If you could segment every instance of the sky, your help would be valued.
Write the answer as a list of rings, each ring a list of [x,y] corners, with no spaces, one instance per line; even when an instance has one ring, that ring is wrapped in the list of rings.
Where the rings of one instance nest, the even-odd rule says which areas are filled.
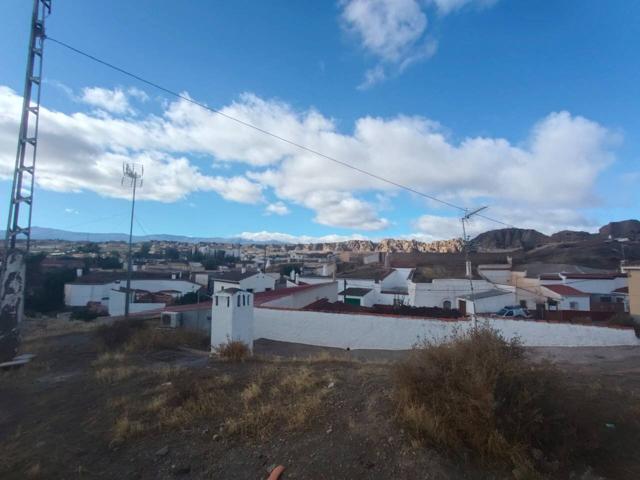
[[[144,164],[144,182],[138,194],[134,232],[289,241],[327,241],[354,238],[414,238],[427,241],[461,236],[460,219],[462,211],[395,186],[401,185],[463,208],[488,207],[484,214],[504,224],[477,217],[470,224],[471,234],[508,225],[550,233],[564,229],[595,231],[609,221],[637,218],[640,195],[640,70],[636,54],[640,28],[640,2],[585,0],[347,0],[316,2],[236,0],[232,2],[145,0],[135,1],[53,0],[53,12],[47,20],[47,34],[216,110],[335,159],[393,182],[387,183],[247,127],[84,58],[48,40],[46,44],[33,225],[87,232],[127,232],[131,191],[121,183],[123,162]],[[0,198],[9,199],[16,147],[31,9],[29,0],[3,0],[0,29]]]

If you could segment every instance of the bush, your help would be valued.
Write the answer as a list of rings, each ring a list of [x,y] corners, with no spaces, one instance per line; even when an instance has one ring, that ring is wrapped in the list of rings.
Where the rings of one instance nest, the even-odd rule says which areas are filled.
[[[250,356],[251,352],[247,344],[243,342],[239,341],[227,341],[229,342],[219,345],[215,350],[215,351],[219,357],[225,360],[237,362],[243,361]]]
[[[124,348],[130,352],[148,352],[175,349],[182,346],[200,349],[208,349],[210,342],[210,336],[201,332],[183,329],[145,329],[136,331],[128,340]]]
[[[83,309],[78,309],[71,312],[70,319],[73,320],[79,320],[87,322],[91,321],[98,317],[98,313],[93,310],[86,308],[81,308]]]
[[[587,395],[571,391],[563,376],[549,364],[533,364],[526,360],[524,350],[518,341],[507,341],[494,330],[485,327],[458,335],[441,345],[425,344],[415,348],[410,358],[396,367],[395,378],[396,382],[395,399],[399,419],[416,439],[455,452],[469,452],[483,463],[515,469],[527,475],[542,471],[556,461],[563,465],[572,457],[585,455],[598,446],[598,429],[604,424]]]
[[[130,319],[128,320],[119,320],[107,325],[101,325],[96,330],[96,337],[105,350],[115,350],[124,347],[134,334],[139,331],[148,327],[145,321],[141,319]]]

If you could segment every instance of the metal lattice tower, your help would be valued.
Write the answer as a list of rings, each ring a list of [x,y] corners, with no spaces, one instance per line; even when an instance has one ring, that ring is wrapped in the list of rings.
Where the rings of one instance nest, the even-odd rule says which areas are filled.
[[[45,37],[45,20],[51,11],[51,0],[34,0],[27,60],[22,112],[13,180],[7,223],[0,289],[1,293],[0,304],[0,359],[12,358],[19,343],[19,333],[18,326],[22,319],[24,298],[25,257],[30,248],[31,224],[36,156],[38,141],[38,133],[42,79],[43,51]],[[25,239],[24,245],[18,245],[17,239]]]

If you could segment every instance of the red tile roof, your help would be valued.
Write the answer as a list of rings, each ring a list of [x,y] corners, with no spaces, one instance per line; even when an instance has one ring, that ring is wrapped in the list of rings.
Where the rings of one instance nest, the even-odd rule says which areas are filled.
[[[570,286],[561,284],[555,284],[551,285],[544,285],[544,287],[560,295],[565,296],[589,296],[589,294],[585,293]]]
[[[326,285],[326,282],[321,284],[309,284],[301,285],[294,287],[285,288],[269,291],[261,292],[254,294],[254,305],[259,306],[270,301],[287,296],[293,293],[309,289],[315,287],[319,285]]]
[[[628,287],[621,287],[614,290],[612,291],[615,293],[619,293],[628,294],[629,292],[629,291]]]

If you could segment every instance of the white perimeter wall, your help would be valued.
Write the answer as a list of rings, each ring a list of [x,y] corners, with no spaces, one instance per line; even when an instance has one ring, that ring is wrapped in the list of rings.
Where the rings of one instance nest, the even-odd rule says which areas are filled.
[[[100,302],[107,305],[112,291],[126,285],[126,279],[119,282],[114,282],[106,284],[65,284],[65,305],[70,306],[86,306],[89,301]],[[183,280],[160,279],[162,280],[131,280],[131,288],[145,290],[152,292],[156,292],[164,290],[176,290],[184,294],[197,291],[201,285]]]
[[[470,321],[450,321],[383,316],[344,314],[260,308],[254,308],[254,339],[259,338],[331,347],[358,349],[377,349],[400,350],[411,348],[415,343],[425,339],[436,341],[441,341],[452,335],[456,330],[463,331],[473,326]],[[595,346],[640,345],[640,341],[632,330],[517,320],[479,319],[498,329],[508,339],[519,336],[525,346]]]

